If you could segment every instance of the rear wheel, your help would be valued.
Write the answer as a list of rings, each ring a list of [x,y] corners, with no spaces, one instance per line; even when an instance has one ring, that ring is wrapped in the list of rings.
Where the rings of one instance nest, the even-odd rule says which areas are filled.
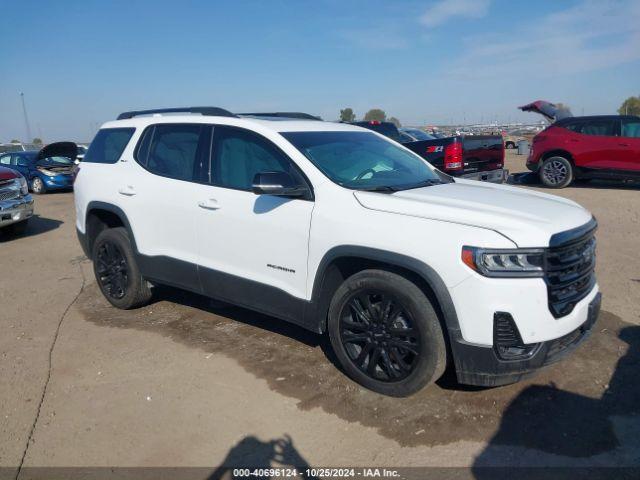
[[[151,291],[147,282],[142,276],[138,267],[127,231],[122,227],[103,230],[94,241],[92,253],[95,274],[97,282],[105,298],[114,306],[121,309],[129,309],[138,307],[148,303],[151,297]]]
[[[572,181],[574,176],[573,167],[570,161],[564,157],[554,156],[544,160],[539,172],[541,182],[546,186],[550,188],[563,188],[569,185]]]
[[[417,286],[402,276],[382,270],[365,270],[350,277],[340,286],[334,295],[329,309],[328,328],[330,339],[336,355],[347,374],[363,386],[379,393],[398,397],[410,395],[441,376],[446,367],[446,352],[444,336],[437,316],[429,300]]]
[[[46,187],[43,181],[38,177],[34,177],[31,183],[31,189],[34,194],[42,194],[46,192]]]
[[[515,143],[510,141],[505,143],[505,148],[508,149],[515,149],[516,147]]]

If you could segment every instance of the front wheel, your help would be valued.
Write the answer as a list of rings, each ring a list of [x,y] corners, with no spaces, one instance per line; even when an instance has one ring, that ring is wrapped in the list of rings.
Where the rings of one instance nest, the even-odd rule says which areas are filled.
[[[345,372],[356,381],[365,387],[382,394],[398,397],[403,397],[415,393],[429,383],[435,381],[443,374],[446,364],[446,350],[443,332],[433,306],[421,290],[412,282],[397,274],[379,270],[366,270],[349,277],[335,292],[329,308],[328,330],[332,346]]]
[[[31,188],[33,193],[36,194],[42,194],[46,192],[46,187],[44,183],[41,178],[37,177],[34,177],[31,183]]]
[[[544,160],[539,173],[541,181],[544,185],[550,188],[563,188],[569,185],[572,181],[574,176],[573,167],[570,161],[564,157],[554,156]]]
[[[511,142],[506,142],[505,144],[505,148],[508,149],[515,149],[516,147],[515,143]]]
[[[103,230],[95,240],[92,250],[92,254],[95,276],[100,289],[107,300],[116,307],[122,309],[130,309],[145,305],[151,299],[151,291],[147,282],[142,276],[136,261],[126,228],[120,227]]]

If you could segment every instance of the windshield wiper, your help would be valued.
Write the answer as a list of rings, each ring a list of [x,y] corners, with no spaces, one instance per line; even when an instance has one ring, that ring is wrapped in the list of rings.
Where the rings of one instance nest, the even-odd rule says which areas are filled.
[[[431,180],[426,180],[413,184],[412,184],[398,188],[395,190],[397,191],[413,189],[443,184],[447,182],[445,182],[439,179],[429,179]]]
[[[363,191],[371,192],[375,192],[392,193],[398,191],[398,189],[394,187],[383,185],[379,185],[381,186],[374,186],[370,187],[358,188],[358,190]]]

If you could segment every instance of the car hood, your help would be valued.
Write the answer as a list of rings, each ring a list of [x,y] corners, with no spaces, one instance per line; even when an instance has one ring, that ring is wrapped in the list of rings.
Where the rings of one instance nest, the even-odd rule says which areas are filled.
[[[544,247],[549,245],[550,237],[554,234],[584,225],[591,220],[592,216],[588,211],[573,201],[555,196],[515,187],[465,180],[457,180],[451,183],[397,192],[390,194],[360,191],[354,192],[355,197],[362,206],[368,209],[455,223],[493,230],[509,238],[519,247]]]
[[[0,167],[0,181],[5,180],[10,180],[18,177],[19,174],[15,171],[11,169],[4,167]]]
[[[45,146],[39,151],[36,157],[36,160],[41,160],[52,157],[64,157],[72,159],[75,159],[78,153],[78,148],[76,144],[72,142],[56,142]]]
[[[539,100],[529,104],[518,107],[521,110],[525,112],[532,112],[540,114],[547,120],[552,123],[563,118],[573,117],[573,115],[568,107],[559,104],[555,104],[543,100]]]

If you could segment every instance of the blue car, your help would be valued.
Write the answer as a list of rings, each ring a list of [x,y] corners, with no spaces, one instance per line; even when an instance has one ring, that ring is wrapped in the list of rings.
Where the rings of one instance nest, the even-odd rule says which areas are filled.
[[[65,189],[72,189],[73,185],[75,165],[74,161],[77,150],[76,146],[67,142],[48,145],[39,151],[22,151],[0,154],[0,166],[5,167],[19,171],[27,180],[30,190],[37,195],[49,191]]]

